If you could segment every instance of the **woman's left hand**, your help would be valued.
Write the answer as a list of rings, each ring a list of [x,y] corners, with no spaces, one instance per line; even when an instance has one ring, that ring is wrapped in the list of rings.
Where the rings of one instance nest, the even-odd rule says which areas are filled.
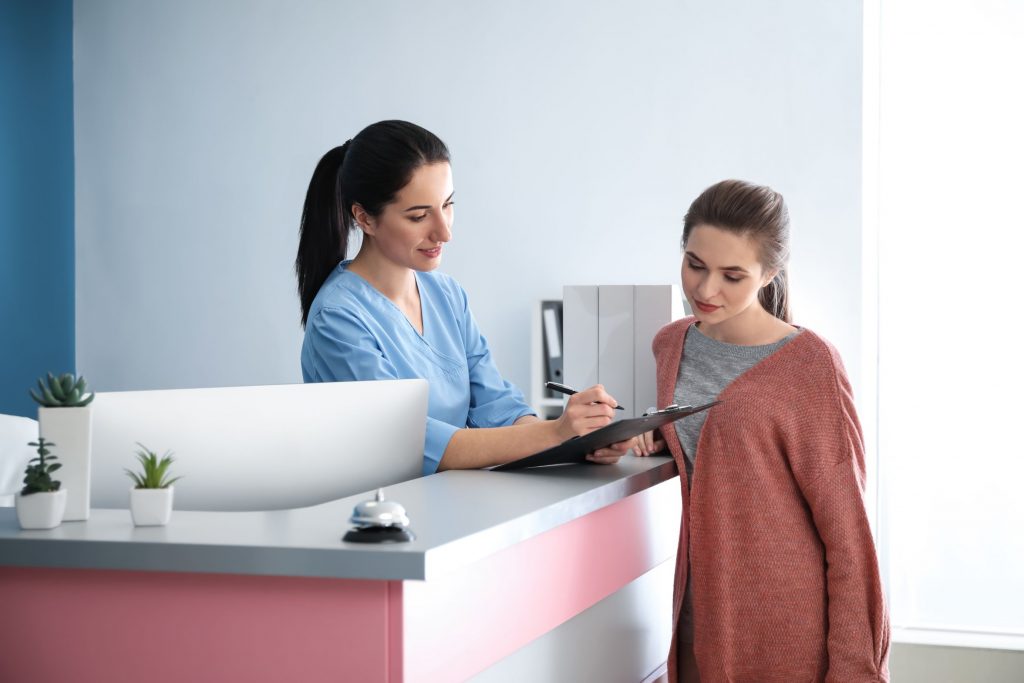
[[[621,457],[627,453],[633,444],[633,439],[616,443],[605,448],[599,449],[585,457],[588,461],[600,464],[616,464]]]
[[[635,437],[633,446],[635,455],[642,457],[657,453],[664,450],[666,446],[664,440],[659,438],[659,433],[655,431],[650,431]]]

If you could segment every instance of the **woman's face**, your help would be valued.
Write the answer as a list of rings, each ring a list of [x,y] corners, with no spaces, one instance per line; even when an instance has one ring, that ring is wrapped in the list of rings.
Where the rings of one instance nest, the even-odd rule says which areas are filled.
[[[372,237],[375,247],[385,259],[395,264],[418,271],[431,271],[440,265],[443,245],[450,240],[454,209],[452,172],[448,162],[421,165],[413,174],[409,183],[400,190],[393,201],[376,217],[367,215],[359,206],[353,207],[353,213],[365,234]]]
[[[711,226],[701,224],[692,229],[684,251],[681,276],[684,293],[697,320],[710,326],[716,326],[726,322],[737,323],[749,316],[764,311],[757,299],[760,289],[774,277],[775,272],[766,272],[759,261],[757,244],[753,239]]]

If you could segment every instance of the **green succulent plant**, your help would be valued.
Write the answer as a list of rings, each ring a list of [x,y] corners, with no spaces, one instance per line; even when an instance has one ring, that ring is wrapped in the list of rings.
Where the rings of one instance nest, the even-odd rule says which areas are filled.
[[[148,489],[155,489],[166,488],[182,477],[167,478],[169,466],[174,462],[173,454],[168,450],[161,458],[137,441],[140,450],[136,451],[136,456],[142,468],[140,472],[135,472],[125,467],[125,471],[135,484],[135,488]]]
[[[65,373],[56,378],[52,373],[47,373],[46,382],[42,378],[38,379],[38,393],[34,390],[30,390],[31,397],[42,407],[80,407],[88,405],[94,398],[95,393],[87,393],[85,376],[76,379],[73,373]]]
[[[25,471],[24,486],[21,491],[22,495],[47,492],[54,492],[60,489],[61,481],[51,479],[51,474],[62,466],[60,463],[54,462],[58,457],[51,454],[47,447],[53,447],[54,443],[45,441],[41,435],[39,440],[27,444],[37,448],[38,456],[30,461]]]

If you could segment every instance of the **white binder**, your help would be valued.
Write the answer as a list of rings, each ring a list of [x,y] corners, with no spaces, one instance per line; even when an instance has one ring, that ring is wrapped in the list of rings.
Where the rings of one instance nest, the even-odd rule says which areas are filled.
[[[650,407],[657,407],[655,367],[651,346],[655,334],[665,325],[686,315],[687,311],[680,288],[676,285],[585,285],[565,287],[563,293],[563,363],[566,384],[581,390],[600,382],[625,408],[621,417],[638,417]]]

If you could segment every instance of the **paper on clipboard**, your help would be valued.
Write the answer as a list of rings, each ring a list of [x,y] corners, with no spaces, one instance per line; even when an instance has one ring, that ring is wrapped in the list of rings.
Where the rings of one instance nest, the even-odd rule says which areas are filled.
[[[491,468],[492,471],[506,471],[532,467],[586,462],[586,455],[594,451],[625,440],[685,417],[711,408],[722,401],[715,401],[699,406],[670,406],[662,410],[639,417],[620,420],[609,424],[602,428],[579,437],[575,437],[556,446],[512,462]]]

